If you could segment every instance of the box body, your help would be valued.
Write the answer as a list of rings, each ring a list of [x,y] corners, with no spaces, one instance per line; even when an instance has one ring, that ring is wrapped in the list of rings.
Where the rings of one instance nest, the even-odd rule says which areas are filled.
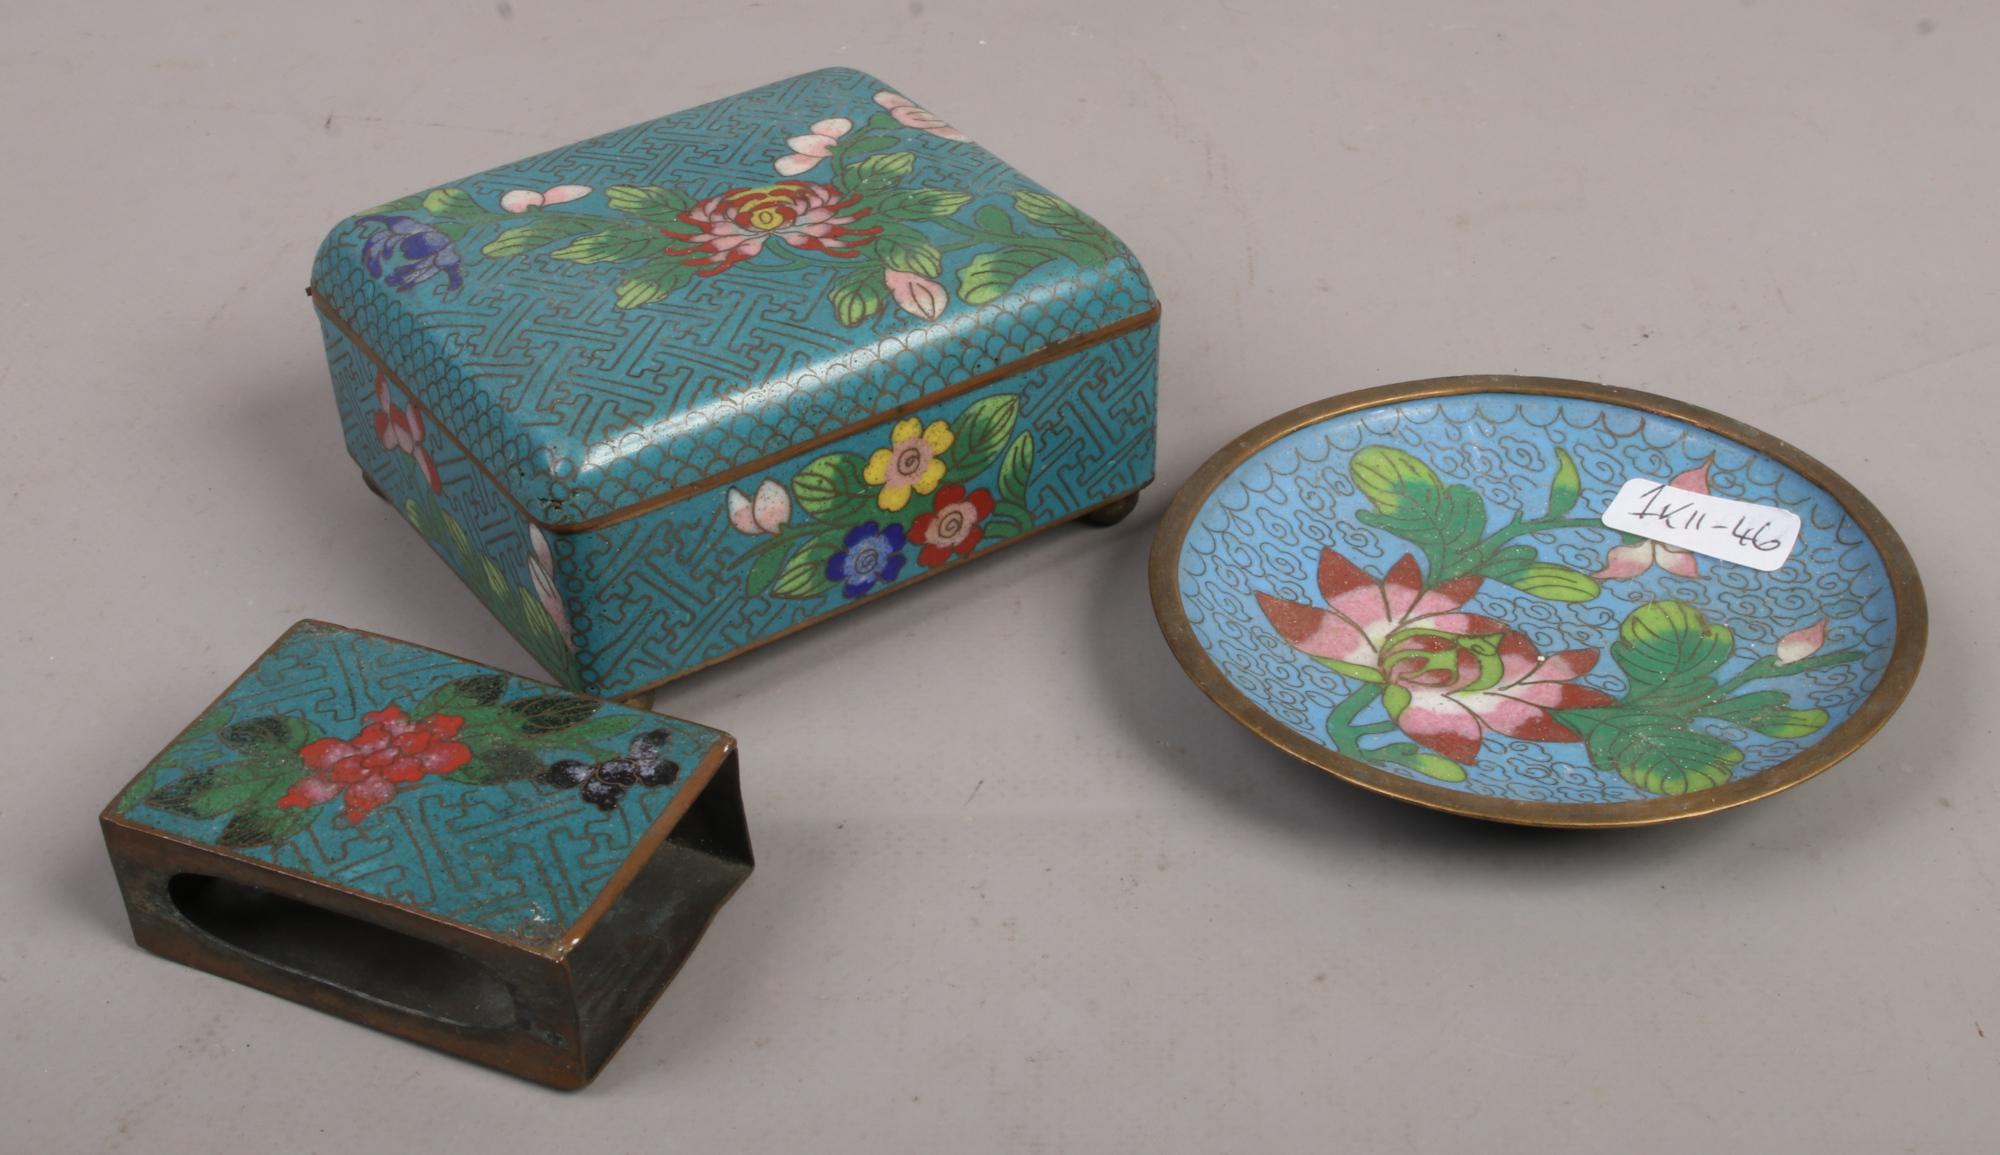
[[[300,622],[120,794],[100,820],[139,944],[152,952],[533,1080],[573,1089],[592,1079],[665,987],[752,864],[737,785],[734,740],[710,729],[563,692],[415,646],[320,623]]]
[[[1152,478],[1158,305],[1132,254],[1104,229],[873,78],[834,68],[513,164],[355,217],[332,232],[315,265],[313,285],[348,446],[367,476],[561,683],[600,694],[629,695],[1136,492]]]

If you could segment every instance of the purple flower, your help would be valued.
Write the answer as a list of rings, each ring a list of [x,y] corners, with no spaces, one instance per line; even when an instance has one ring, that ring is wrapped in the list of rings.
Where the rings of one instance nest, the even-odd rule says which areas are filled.
[[[371,276],[382,277],[382,260],[398,255],[410,262],[393,268],[385,282],[403,292],[442,273],[448,276],[450,288],[456,289],[462,286],[461,259],[450,238],[432,226],[403,216],[370,216],[359,219],[364,222],[375,222],[386,226],[368,239],[362,253],[364,265]]]
[[[905,530],[895,523],[882,528],[871,520],[851,529],[843,540],[845,548],[828,559],[825,570],[827,578],[844,583],[843,595],[851,599],[863,596],[876,584],[894,582],[906,560],[900,553],[906,542]]]

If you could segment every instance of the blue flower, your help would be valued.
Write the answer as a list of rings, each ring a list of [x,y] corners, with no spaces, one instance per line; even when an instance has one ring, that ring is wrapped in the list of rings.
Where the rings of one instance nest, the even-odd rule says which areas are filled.
[[[364,222],[375,222],[386,226],[368,239],[362,253],[364,265],[371,276],[382,277],[382,260],[398,255],[410,262],[392,269],[385,282],[402,292],[442,273],[449,277],[449,288],[456,289],[462,286],[461,257],[450,238],[433,226],[403,216],[370,216],[359,219]]]
[[[824,573],[829,579],[844,583],[843,595],[851,599],[861,597],[877,584],[886,584],[895,581],[907,559],[899,553],[906,543],[905,530],[895,523],[882,528],[871,520],[851,529],[843,540],[845,548],[828,559]]]

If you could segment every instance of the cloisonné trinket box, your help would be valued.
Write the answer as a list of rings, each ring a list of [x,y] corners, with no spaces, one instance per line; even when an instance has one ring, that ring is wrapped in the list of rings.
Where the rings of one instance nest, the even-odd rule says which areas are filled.
[[[732,738],[710,729],[559,690],[402,642],[309,620],[295,625],[107,807],[100,819],[138,944],[154,953],[556,1088],[579,1088],[595,1076],[685,961],[717,911],[752,870]]]
[[[1134,255],[1106,229],[882,82],[850,69],[826,69],[605,135],[364,211],[333,229],[311,276],[348,446],[366,476],[561,684],[626,697],[1070,518],[1116,521],[1153,475],[1158,304]]]
[[[1925,600],[1914,564],[1894,530],[1850,484],[1794,447],[1742,424],[1659,396],[1567,380],[1463,376],[1350,393],[1279,416],[1219,452],[1181,489],[1156,535],[1150,572],[1154,605],[1173,652],[1197,685],[1241,722],[1283,749],[1362,787],[1446,811],[1523,824],[1581,827],[1638,825],[1711,812],[1761,798],[1811,777],[1859,748],[1895,711],[1917,675],[1927,635]],[[1801,518],[1790,553],[1734,562],[1606,527],[1606,506],[1633,479],[1667,498],[1659,508],[1693,509],[1696,494],[1753,503],[1736,523],[1709,526],[1703,548],[1777,548],[1759,527],[1783,510]]]

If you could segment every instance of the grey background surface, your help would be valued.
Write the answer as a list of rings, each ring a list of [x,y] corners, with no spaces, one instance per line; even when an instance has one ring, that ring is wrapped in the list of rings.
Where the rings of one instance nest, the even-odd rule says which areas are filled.
[[[2000,1119],[1994,749],[1994,401],[2000,292],[2000,9],[1974,2],[959,3],[946,1],[7,4],[0,8],[0,290],[7,732],[0,784],[0,1090],[8,1149],[27,1151],[1921,1151],[1991,1151]],[[314,615],[533,674],[530,660],[361,481],[343,452],[304,278],[319,236],[358,207],[797,72],[838,62],[872,70],[1109,224],[1143,257],[1165,303],[1160,480],[1124,527],[1066,530],[666,689],[658,707],[738,734],[759,868],[622,1054],[586,1093],[552,1093],[143,954],[132,945],[93,816],[133,772],[293,619]],[[1854,481],[1901,530],[1926,577],[1934,622],[1928,667],[1906,707],[1865,750],[1813,783],[1744,810],[1656,830],[1574,835],[1482,826],[1371,797],[1269,749],[1207,702],[1175,667],[1154,624],[1143,581],[1151,529],[1177,484],[1233,435],[1289,407],[1359,387],[1465,371],[1567,375],[1660,392],[1723,411],[1800,445]]]

